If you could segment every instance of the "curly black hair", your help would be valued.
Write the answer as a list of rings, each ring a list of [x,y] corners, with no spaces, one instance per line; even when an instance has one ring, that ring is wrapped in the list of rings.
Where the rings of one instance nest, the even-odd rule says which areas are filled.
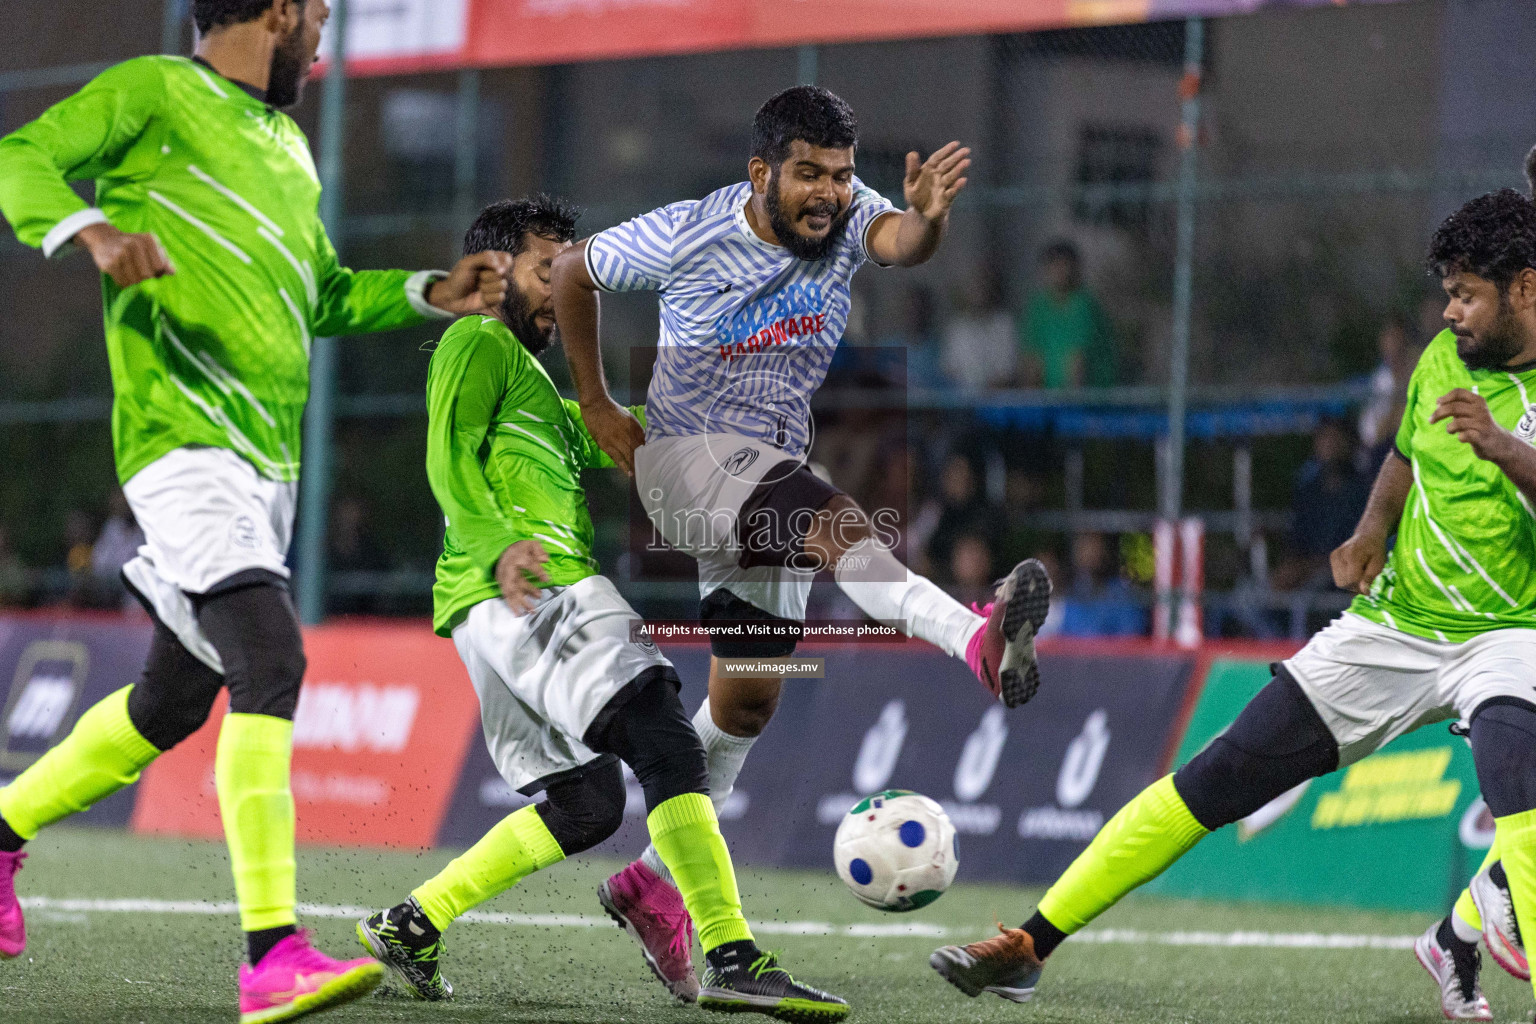
[[[1536,267],[1536,202],[1514,189],[1503,189],[1474,198],[1447,218],[1436,231],[1430,243],[1426,264],[1430,273],[1442,278],[1457,272],[1469,273],[1493,282],[1503,291],[1522,270]]]
[[[193,18],[199,34],[206,34],[213,28],[252,21],[264,13],[273,6],[273,0],[193,0]],[[300,8],[304,6],[305,0],[295,0]]]
[[[576,222],[581,214],[580,209],[563,199],[542,193],[514,200],[501,200],[489,205],[479,214],[466,233],[464,240],[464,255],[470,255],[486,250],[504,251],[515,257],[526,248],[528,234],[559,242],[568,242],[574,239]]]
[[[829,148],[857,147],[857,123],[851,107],[841,98],[822,87],[803,85],[782,91],[765,102],[754,117],[751,154],[776,167],[786,159],[793,142],[798,139],[816,147]]]

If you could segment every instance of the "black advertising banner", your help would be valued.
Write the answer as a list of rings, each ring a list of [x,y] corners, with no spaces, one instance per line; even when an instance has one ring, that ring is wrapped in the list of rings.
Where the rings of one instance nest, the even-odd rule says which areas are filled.
[[[108,694],[138,679],[152,635],[148,621],[86,618],[0,617],[0,785],[8,782],[69,733],[81,713]],[[133,809],[135,787],[128,787],[70,819],[76,824],[126,826]]]

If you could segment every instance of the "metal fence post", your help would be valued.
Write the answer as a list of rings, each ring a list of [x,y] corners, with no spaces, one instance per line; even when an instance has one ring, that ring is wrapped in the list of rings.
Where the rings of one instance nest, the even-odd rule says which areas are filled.
[[[460,70],[458,81],[454,173],[454,209],[460,233],[466,229],[477,212],[477,198],[480,89],[480,70],[472,68]]]
[[[302,459],[303,467],[298,543],[298,606],[302,621],[311,624],[319,622],[325,613],[327,527],[332,455],[333,405],[336,367],[335,342],[333,338],[315,338],[311,349],[310,396],[304,426]],[[322,188],[320,212],[326,229],[339,252],[342,248],[345,101],[347,0],[334,0],[332,11],[333,47],[325,79],[320,123],[321,149],[318,169]]]
[[[1195,222],[1195,194],[1200,108],[1199,100],[1204,48],[1204,21],[1198,17],[1186,20],[1185,69],[1181,87],[1182,108],[1178,139],[1181,157],[1177,193],[1177,222],[1168,416],[1168,444],[1166,470],[1160,511],[1163,517],[1171,521],[1181,517],[1186,435],[1185,425],[1191,321],[1192,274]]]
[[[817,46],[812,44],[798,46],[798,67],[797,71],[798,85],[816,85],[818,76],[819,50]]]
[[[161,52],[165,54],[178,54],[182,53],[183,25],[187,15],[187,7],[186,0],[165,0],[163,10]]]

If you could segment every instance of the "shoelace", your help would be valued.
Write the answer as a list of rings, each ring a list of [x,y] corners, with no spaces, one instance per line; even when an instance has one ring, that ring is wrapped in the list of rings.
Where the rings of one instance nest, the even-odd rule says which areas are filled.
[[[337,965],[336,961],[311,945],[312,932],[306,929],[298,929],[296,933],[299,937],[300,947],[292,952],[292,961],[295,968],[313,972],[318,971],[333,971]]]
[[[1503,890],[1506,898],[1505,923],[1507,932],[1516,944],[1523,950],[1524,946],[1512,897],[1508,890]]]
[[[672,935],[668,945],[668,955],[683,959],[691,953],[693,936],[691,918],[685,910],[677,913],[658,915]]]
[[[1018,935],[1023,929],[1009,929],[998,921],[996,925],[1000,934],[993,937],[968,944],[965,948],[971,955],[979,958],[999,956],[1006,956],[1012,959],[1018,956],[1020,942]]]
[[[777,953],[773,951],[760,951],[760,955],[755,959],[749,967],[749,972],[755,978],[761,980],[765,974],[776,972],[784,974],[790,981],[794,981],[788,971],[779,966],[777,962]]]

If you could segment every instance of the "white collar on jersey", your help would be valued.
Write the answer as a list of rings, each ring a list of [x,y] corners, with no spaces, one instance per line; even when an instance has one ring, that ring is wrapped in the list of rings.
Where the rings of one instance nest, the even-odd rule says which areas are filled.
[[[753,243],[766,251],[782,257],[791,255],[785,247],[764,240],[752,227],[746,216],[746,210],[751,201],[753,194],[749,183],[746,200],[734,211],[734,220],[740,232]]]

